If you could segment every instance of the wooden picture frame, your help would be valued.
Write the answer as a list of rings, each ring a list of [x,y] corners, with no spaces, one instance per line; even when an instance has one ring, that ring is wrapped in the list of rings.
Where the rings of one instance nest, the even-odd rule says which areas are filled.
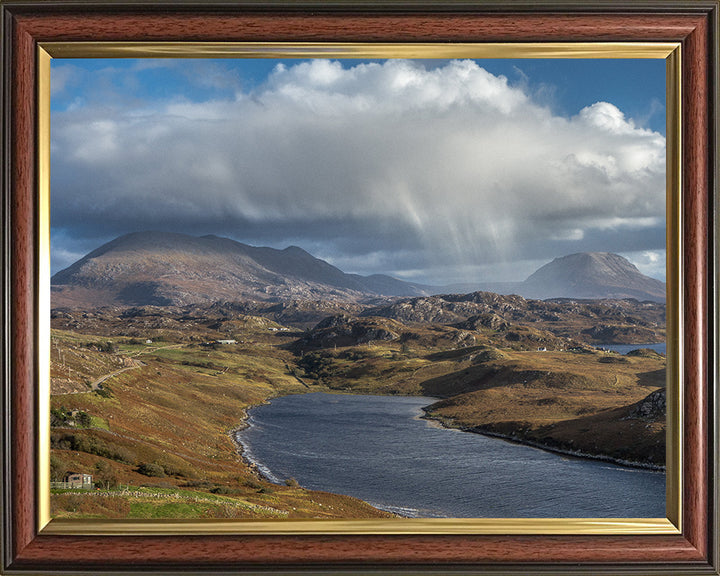
[[[718,1],[592,2],[477,3],[459,2],[200,2],[45,0],[9,0],[1,3],[2,29],[3,354],[3,483],[2,569],[6,574],[136,572],[176,573],[403,572],[528,574],[533,573],[595,573],[719,574],[717,467],[718,463],[717,380],[717,221],[715,199],[717,180]],[[40,75],[44,43],[61,43],[83,55],[97,42],[404,43],[536,43],[618,42],[679,44],[681,135],[677,137],[681,203],[677,211],[681,250],[678,256],[680,309],[677,313],[683,361],[679,368],[683,394],[677,410],[682,429],[678,530],[655,533],[533,533],[505,525],[486,533],[322,533],[241,532],[164,530],[97,535],[46,530],[41,511],[39,480],[46,471],[37,449],[44,425],[40,417],[45,402],[38,385],[46,371],[37,336],[46,320],[41,291],[47,280],[37,264],[47,225],[40,204],[48,196],[38,176],[49,156],[41,136],[48,120],[38,113],[39,86],[49,80]]]

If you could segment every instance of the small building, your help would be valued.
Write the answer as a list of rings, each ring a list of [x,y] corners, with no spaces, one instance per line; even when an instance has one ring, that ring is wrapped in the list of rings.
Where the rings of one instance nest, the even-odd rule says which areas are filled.
[[[151,344],[154,342],[150,339],[146,339],[145,344]]]
[[[226,339],[224,340],[217,340],[216,342],[220,344],[227,345],[236,344],[237,342],[236,340],[232,339]]]
[[[69,472],[66,476],[64,481],[67,488],[91,489],[94,487],[93,483],[93,479],[92,475],[83,473]]]

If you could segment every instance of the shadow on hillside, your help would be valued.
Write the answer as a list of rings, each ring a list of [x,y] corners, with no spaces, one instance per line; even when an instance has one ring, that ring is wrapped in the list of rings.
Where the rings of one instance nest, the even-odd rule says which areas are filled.
[[[642,386],[651,387],[666,387],[666,369],[663,368],[658,370],[638,373],[638,384]]]

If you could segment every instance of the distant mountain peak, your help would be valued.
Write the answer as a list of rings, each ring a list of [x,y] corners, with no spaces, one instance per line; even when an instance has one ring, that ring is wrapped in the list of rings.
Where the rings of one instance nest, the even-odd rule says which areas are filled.
[[[357,301],[380,296],[415,297],[441,293],[445,288],[419,285],[381,274],[366,276],[347,273],[295,245],[280,249],[253,246],[212,234],[199,237],[160,231],[145,231],[125,234],[99,247],[52,277],[52,306],[176,304],[180,305],[221,301],[259,300],[264,301],[301,300]],[[604,252],[583,252],[556,258],[539,269],[522,282],[483,288],[491,291],[537,299],[562,298],[612,299],[631,298],[642,300],[665,301],[665,283],[644,275],[628,260],[616,254]]]
[[[557,258],[540,268],[519,285],[520,293],[527,297],[542,299],[564,297],[577,298],[635,298],[641,300],[664,301],[666,290],[665,283],[642,274],[635,265],[625,258],[617,254],[606,252],[581,252]]]
[[[608,252],[580,252],[554,258],[550,264],[555,263],[560,264],[560,263],[584,266],[593,266],[597,267],[617,265],[626,269],[630,269],[638,271],[637,267],[625,258],[617,254]]]
[[[53,305],[144,304],[187,304],[217,301],[306,299],[313,300],[353,300],[380,296],[414,296],[428,294],[424,287],[390,278],[370,278],[346,273],[297,246],[290,246],[282,250],[266,247],[256,247],[211,234],[199,237],[167,232],[147,231],[125,234],[105,244],[53,276]]]

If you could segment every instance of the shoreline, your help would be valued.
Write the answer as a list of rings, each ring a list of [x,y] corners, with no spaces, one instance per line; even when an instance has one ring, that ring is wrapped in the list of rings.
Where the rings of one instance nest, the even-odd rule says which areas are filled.
[[[262,403],[250,405],[242,410],[243,413],[237,426],[227,431],[229,437],[235,447],[236,452],[242,462],[247,468],[258,480],[272,483],[278,485],[283,485],[282,482],[276,482],[264,474],[256,462],[254,462],[247,454],[246,446],[238,439],[237,434],[251,426],[250,419],[249,410],[267,403],[272,398],[268,398]]]
[[[238,425],[227,432],[236,449],[236,452],[251,473],[259,480],[271,483],[282,487],[285,483],[275,476],[275,481],[262,471],[262,465],[252,460],[247,454],[247,450],[244,444],[237,438],[237,434],[251,426],[249,411],[254,408],[268,403],[274,396],[261,403],[251,405],[243,409],[243,414]],[[404,514],[394,509],[396,507],[390,506],[386,507],[380,506],[347,494],[338,494],[337,495],[355,499],[365,503],[373,508],[389,513],[397,517],[406,518],[411,518],[416,517],[409,514]],[[313,490],[304,487],[300,486],[304,490]]]
[[[623,467],[658,472],[666,472],[666,466],[648,463],[626,460],[602,454],[594,454],[555,447],[532,440],[527,440],[512,435],[483,430],[473,427],[454,425],[451,419],[428,415],[428,407],[421,407],[422,413],[415,417],[425,420],[429,424],[464,432],[476,434],[538,449],[555,454],[579,459],[610,463]],[[236,452],[251,472],[261,480],[270,482],[278,485],[283,485],[279,479],[274,480],[263,472],[258,464],[247,456],[244,444],[237,438],[237,434],[250,426],[248,410],[266,403],[273,398],[268,398],[265,402],[249,406],[243,410],[243,415],[238,426],[227,432],[236,448]],[[387,396],[382,394],[372,394],[378,396]]]
[[[452,425],[452,419],[430,416],[427,411],[427,407],[419,407],[420,413],[415,415],[413,419],[422,419],[429,425],[446,429],[477,434],[496,439],[541,450],[550,453],[580,460],[602,462],[626,468],[658,473],[665,473],[666,467],[649,463],[635,462],[612,457],[607,455],[595,455],[583,452],[552,447],[532,440],[524,440],[510,435],[487,431],[471,427]],[[253,425],[249,411],[254,408],[269,403],[275,396],[257,404],[250,405],[243,410],[242,418],[238,425],[227,431],[236,447],[236,451],[251,474],[259,480],[280,486],[286,485],[284,481],[277,477],[260,462],[255,461],[253,455],[241,440],[237,437],[239,433]],[[369,506],[401,518],[425,518],[414,513],[392,505],[385,506],[359,499]],[[331,492],[338,495],[358,499],[358,498],[345,493]],[[368,394],[368,396],[385,397],[389,395]],[[299,485],[303,490],[316,490]],[[358,395],[352,393],[340,392],[352,396]]]
[[[425,407],[421,409],[425,412],[419,417],[423,419],[447,429],[452,429],[470,433],[478,434],[538,449],[555,454],[582,459],[609,463],[624,467],[657,472],[666,472],[666,466],[640,462],[629,461],[602,454],[595,455],[588,453],[549,446],[533,440],[525,440],[511,435],[498,433],[465,426],[453,425],[449,419],[429,415]]]

